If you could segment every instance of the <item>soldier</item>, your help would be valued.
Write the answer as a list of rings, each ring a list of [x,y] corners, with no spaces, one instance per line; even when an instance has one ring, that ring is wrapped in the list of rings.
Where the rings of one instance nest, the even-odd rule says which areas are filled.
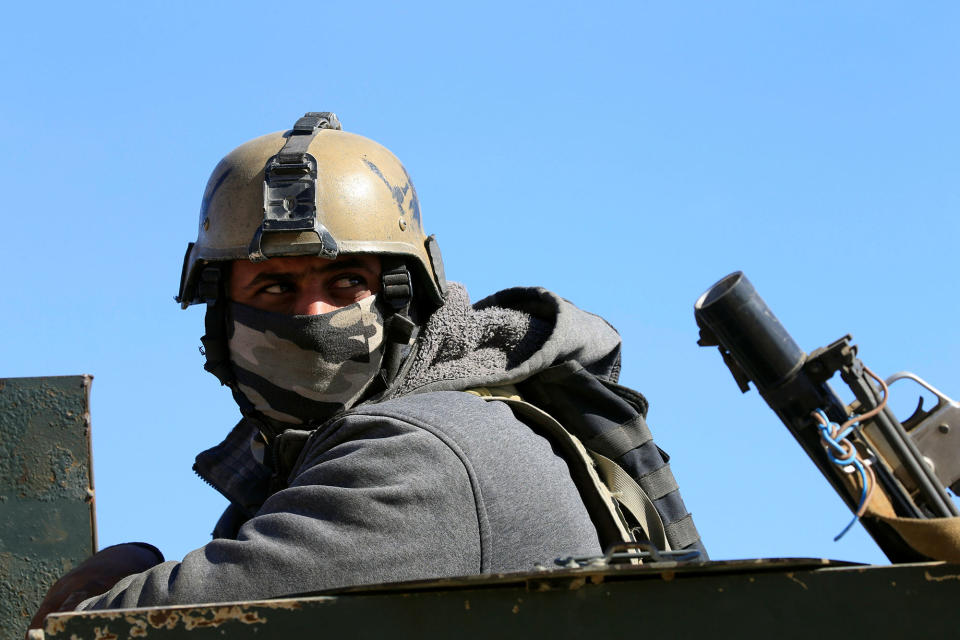
[[[179,562],[167,562],[148,544],[109,547],[63,579],[51,593],[40,614],[63,607],[108,608],[265,598],[348,585],[529,569],[558,557],[599,554],[611,526],[598,521],[593,498],[576,479],[569,446],[537,428],[538,414],[518,399],[518,390],[561,413],[569,403],[583,422],[583,403],[599,398],[619,413],[602,442],[613,455],[643,459],[661,484],[655,498],[674,548],[700,546],[664,459],[645,431],[643,397],[618,385],[620,337],[605,321],[542,289],[510,289],[471,305],[463,286],[446,282],[436,239],[424,234],[416,191],[404,167],[388,150],[370,140],[341,130],[333,113],[309,113],[290,130],[248,141],[225,157],[214,170],[202,201],[198,240],[187,248],[178,300],[185,306],[206,303],[205,367],[231,389],[243,417],[221,444],[197,456],[195,471],[231,501],[208,543]]]

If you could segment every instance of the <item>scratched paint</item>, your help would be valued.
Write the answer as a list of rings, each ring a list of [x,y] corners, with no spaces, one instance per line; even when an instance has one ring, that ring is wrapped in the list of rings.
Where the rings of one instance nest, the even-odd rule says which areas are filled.
[[[417,225],[421,224],[419,201],[415,189],[405,168],[404,173],[406,182],[402,187],[397,185],[392,185],[379,168],[378,166],[366,158],[362,160],[374,174],[379,177],[391,193],[393,198],[397,205],[400,215],[403,217],[408,209],[411,214],[413,219]],[[410,197],[409,203],[405,208],[404,204],[409,193]]]
[[[195,632],[199,630],[229,628],[236,623],[245,626],[267,624],[271,611],[298,611],[302,606],[299,600],[278,600],[274,601],[194,607],[190,606],[159,609],[95,611],[59,614],[48,618],[45,630],[45,637],[53,639],[59,636],[74,638],[92,638],[96,640],[110,640],[114,638],[147,637],[163,632]],[[76,625],[78,621],[82,630],[78,635]]]
[[[960,581],[960,574],[949,574],[938,576],[933,575],[927,570],[924,575],[924,579],[928,581],[937,582],[941,582],[951,580],[956,580]]]
[[[89,376],[0,379],[0,640],[20,639],[29,621],[50,585],[93,552],[95,545],[92,486],[90,467],[88,395],[91,380]]]
[[[202,200],[200,214],[201,226],[207,218],[207,212],[213,196],[222,185],[231,173],[232,169],[226,159],[222,159],[212,172],[212,176],[218,176],[215,181],[212,177],[208,183],[207,188]],[[201,227],[201,232],[206,230]]]
[[[822,636],[825,630],[849,626],[851,611],[866,612],[856,620],[857,637],[955,637],[957,624],[944,605],[960,597],[960,565],[930,563],[884,567],[853,567],[841,563],[825,564],[817,560],[732,561],[669,567],[672,579],[662,579],[665,568],[652,565],[540,571],[527,574],[490,575],[350,588],[321,595],[270,601],[61,614],[48,618],[45,640],[108,640],[131,637],[178,640],[272,640],[307,636],[409,639],[568,637],[628,637],[641,627],[648,636],[808,638]]]

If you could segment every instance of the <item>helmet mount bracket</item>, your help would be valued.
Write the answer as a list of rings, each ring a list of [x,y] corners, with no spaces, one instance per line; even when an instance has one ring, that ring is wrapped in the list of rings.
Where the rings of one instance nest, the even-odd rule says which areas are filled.
[[[341,130],[340,122],[332,112],[309,112],[297,121],[279,152],[267,161],[264,174],[263,197],[263,221],[255,232],[249,246],[248,256],[251,261],[258,262],[268,258],[264,251],[263,238],[265,234],[280,232],[314,232],[318,238],[316,244],[311,246],[313,254],[329,259],[337,258],[338,252],[337,242],[321,222],[317,214],[317,161],[307,150],[314,137],[322,129]]]

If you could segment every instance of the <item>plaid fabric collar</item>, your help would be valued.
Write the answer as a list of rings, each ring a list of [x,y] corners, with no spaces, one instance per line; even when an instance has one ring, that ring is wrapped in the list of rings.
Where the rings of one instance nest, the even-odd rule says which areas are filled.
[[[199,454],[196,458],[193,468],[198,475],[229,500],[252,516],[269,495],[272,474],[269,468],[256,459],[252,447],[259,428],[251,421],[245,418],[235,426],[221,443]]]

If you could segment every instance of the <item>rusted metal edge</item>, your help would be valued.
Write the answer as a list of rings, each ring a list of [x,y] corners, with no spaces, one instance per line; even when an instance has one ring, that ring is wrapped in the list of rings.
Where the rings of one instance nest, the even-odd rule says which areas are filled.
[[[601,567],[564,568],[512,573],[474,575],[371,585],[360,585],[335,589],[300,593],[287,596],[300,598],[318,596],[349,594],[371,594],[413,590],[420,591],[503,586],[512,587],[522,584],[535,585],[538,590],[548,587],[550,582],[564,584],[572,580],[586,579],[596,581],[649,579],[686,577],[693,578],[701,575],[718,573],[731,574],[794,570],[817,570],[827,568],[837,569],[868,566],[860,563],[816,558],[761,558],[689,563],[666,562],[641,565],[620,564]]]
[[[199,604],[74,612],[51,613],[46,619],[44,634],[54,636],[67,630],[73,621],[93,619],[107,621],[123,621],[130,626],[130,637],[146,637],[148,628],[171,630],[181,627],[187,631],[220,626],[228,622],[237,622],[248,625],[265,624],[267,619],[261,614],[265,610],[298,610],[304,605],[302,599],[280,598],[276,599],[240,602]],[[316,597],[308,599],[314,604],[337,599],[333,597]]]
[[[446,638],[455,633],[467,637],[527,637],[544,632],[560,638],[600,631],[621,634],[636,629],[636,620],[626,613],[641,605],[659,614],[644,620],[645,628],[676,631],[679,618],[695,609],[700,613],[683,622],[701,633],[775,634],[784,638],[808,638],[814,633],[849,623],[851,610],[875,605],[878,611],[857,621],[858,629],[871,631],[874,637],[889,637],[890,628],[900,633],[908,628],[926,637],[941,637],[945,628],[953,629],[952,617],[943,613],[942,602],[954,600],[960,588],[960,565],[940,562],[876,566],[784,559],[716,563],[706,571],[680,570],[688,579],[674,580],[678,574],[667,570],[639,572],[632,569],[585,572],[581,570],[481,576],[468,580],[420,581],[395,585],[392,592],[356,588],[333,595],[215,604],[160,607],[53,614],[46,619],[48,640],[70,639],[111,640],[167,633],[178,639],[188,630],[197,638],[277,638],[301,635],[322,628],[333,635],[356,637]],[[569,580],[555,589],[530,589],[518,578],[542,579],[546,575]],[[657,574],[666,584],[657,584]]]
[[[88,465],[88,492],[90,507],[91,548],[95,551],[99,550],[98,541],[98,534],[96,516],[96,508],[92,438],[92,421],[90,409],[90,400],[92,383],[94,376],[89,374],[81,374],[85,398],[86,410],[83,417],[86,434]]]

